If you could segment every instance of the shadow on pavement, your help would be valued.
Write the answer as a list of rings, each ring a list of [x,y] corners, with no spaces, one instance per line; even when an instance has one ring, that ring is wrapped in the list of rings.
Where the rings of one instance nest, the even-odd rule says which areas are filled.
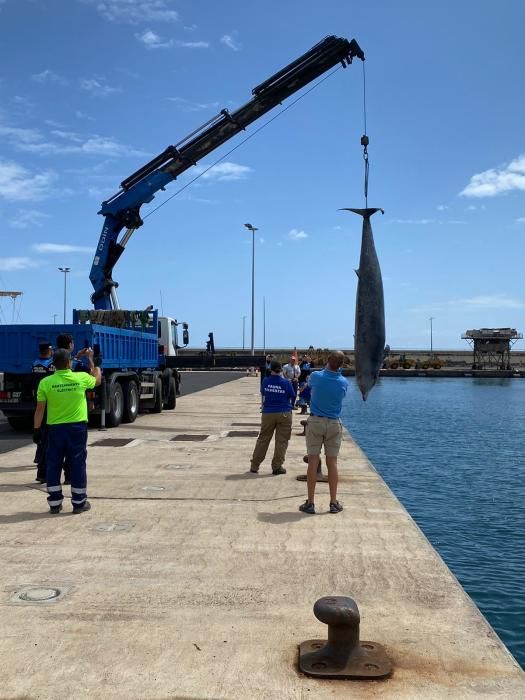
[[[56,515],[51,515],[48,510],[44,510],[41,512],[20,512],[7,515],[0,515],[0,525],[5,524],[14,524],[27,521],[33,521],[42,519],[62,517],[64,515],[72,515],[72,512],[67,512]]]
[[[271,472],[266,473],[262,473],[256,474],[248,471],[243,473],[237,474],[232,474],[225,476],[225,480],[232,481],[242,480],[249,479],[256,480],[259,478],[272,476]]]
[[[300,512],[284,512],[274,513],[262,512],[257,514],[257,519],[262,522],[273,524],[280,524],[292,522],[296,522],[303,519],[305,517],[312,517],[304,514]]]

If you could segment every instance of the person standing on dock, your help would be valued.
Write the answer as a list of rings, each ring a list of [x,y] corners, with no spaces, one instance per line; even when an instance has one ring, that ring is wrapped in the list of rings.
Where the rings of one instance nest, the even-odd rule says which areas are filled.
[[[307,483],[307,490],[308,498],[298,509],[304,513],[315,514],[315,507],[314,500],[318,466],[322,445],[324,448],[328,474],[330,497],[330,513],[339,513],[344,509],[337,499],[337,490],[338,480],[337,461],[341,443],[343,430],[340,418],[342,403],[348,388],[348,381],[339,373],[344,361],[344,354],[340,351],[335,351],[330,354],[326,367],[322,370],[313,372],[308,379],[311,389],[310,414],[306,427],[306,442],[308,458]]]
[[[33,386],[33,394],[36,404],[36,397],[39,384],[41,380],[55,371],[53,363],[53,350],[52,345],[48,342],[43,342],[39,344],[39,357],[34,361],[32,366]],[[40,483],[45,483],[47,471],[46,464],[47,436],[47,432],[46,417],[44,412],[40,435],[40,440],[37,444],[34,461],[37,465],[37,470],[36,481]]]
[[[290,362],[284,365],[282,369],[284,378],[285,378],[291,381],[295,393],[296,395],[298,391],[299,379],[301,372],[296,353],[294,353],[290,358]],[[293,408],[295,408],[295,404],[293,404]]]
[[[286,470],[283,466],[292,428],[292,419],[291,410],[297,397],[290,381],[281,376],[282,366],[280,362],[273,360],[271,364],[271,375],[263,380],[261,388],[262,400],[263,400],[260,432],[256,443],[251,461],[250,473],[258,473],[260,464],[264,461],[271,440],[275,432],[275,446],[272,461],[272,475],[286,474]]]
[[[81,352],[82,357],[86,357],[89,367],[89,373],[71,371],[71,353],[64,349],[59,349],[52,355],[56,373],[43,379],[39,384],[37,394],[37,404],[34,417],[34,442],[41,438],[41,430],[44,414],[47,410],[48,441],[47,448],[47,488],[50,513],[57,514],[62,508],[63,495],[60,480],[64,458],[68,461],[71,471],[71,498],[74,514],[89,510],[90,506],[87,497],[86,457],[87,429],[88,414],[85,391],[101,384],[101,369],[94,366],[92,349],[86,349]]]

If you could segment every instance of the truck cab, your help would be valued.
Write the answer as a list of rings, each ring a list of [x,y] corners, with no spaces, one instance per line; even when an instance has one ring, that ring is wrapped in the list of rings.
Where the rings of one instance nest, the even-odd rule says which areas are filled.
[[[158,316],[158,336],[159,348],[166,357],[173,357],[177,356],[177,350],[188,345],[189,339],[188,323],[184,322],[179,322],[175,319],[168,317]],[[178,330],[178,326],[182,326],[182,345],[179,345]]]

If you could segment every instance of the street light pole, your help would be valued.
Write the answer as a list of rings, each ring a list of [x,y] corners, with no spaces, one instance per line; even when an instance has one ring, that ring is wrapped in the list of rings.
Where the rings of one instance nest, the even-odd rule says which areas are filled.
[[[66,324],[66,313],[67,291],[67,274],[72,270],[68,267],[59,267],[58,270],[64,273],[64,289],[63,312],[63,323]]]
[[[430,317],[430,351],[432,357],[433,351],[433,323],[434,317]]]
[[[263,354],[266,354],[266,322],[265,303],[265,298],[263,295]]]
[[[245,323],[246,317],[244,314],[242,317],[243,324],[242,339],[242,348],[244,351],[245,347]]]
[[[255,261],[255,232],[260,230],[248,223],[243,225],[252,232],[252,285],[251,308],[251,353],[252,357],[255,354],[254,349],[254,283]]]

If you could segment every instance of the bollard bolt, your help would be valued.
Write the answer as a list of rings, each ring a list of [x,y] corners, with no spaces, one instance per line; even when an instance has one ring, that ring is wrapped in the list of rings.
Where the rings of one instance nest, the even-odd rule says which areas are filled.
[[[328,625],[328,640],[309,640],[302,643],[299,648],[299,667],[302,672],[310,676],[326,678],[357,679],[374,679],[388,676],[392,672],[392,667],[383,647],[375,642],[366,641],[362,642],[359,638],[360,614],[356,603],[352,598],[341,596],[322,597],[314,604],[314,615],[322,622]]]

